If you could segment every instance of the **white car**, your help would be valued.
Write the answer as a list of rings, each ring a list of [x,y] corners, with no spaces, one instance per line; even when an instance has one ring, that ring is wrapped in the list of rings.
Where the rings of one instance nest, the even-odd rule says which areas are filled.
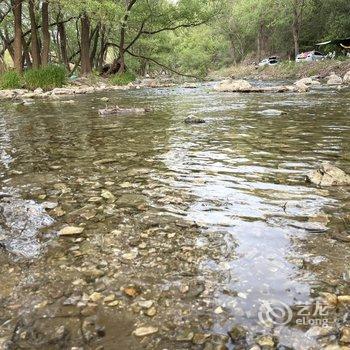
[[[317,51],[312,51],[308,52],[305,52],[298,55],[297,54],[296,61],[297,62],[309,62],[325,60],[325,55]]]
[[[267,58],[261,61],[258,65],[259,67],[270,66],[275,65],[279,63],[278,57],[274,56]]]

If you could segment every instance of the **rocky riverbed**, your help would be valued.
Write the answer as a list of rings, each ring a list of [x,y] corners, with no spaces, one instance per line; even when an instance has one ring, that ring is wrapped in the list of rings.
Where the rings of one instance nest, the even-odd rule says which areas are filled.
[[[348,349],[350,345],[350,277],[349,228],[350,190],[348,186],[324,187],[305,182],[306,174],[327,161],[350,173],[350,121],[348,117],[350,90],[317,86],[307,94],[238,94],[215,92],[213,84],[203,84],[196,88],[170,87],[122,91],[103,91],[75,96],[75,103],[39,99],[29,104],[3,103],[0,108],[0,272],[0,349],[203,349],[208,350],[241,349]],[[132,108],[151,108],[146,115],[98,116],[98,110],[105,107],[107,98],[110,104]],[[184,123],[188,115],[206,123]]]

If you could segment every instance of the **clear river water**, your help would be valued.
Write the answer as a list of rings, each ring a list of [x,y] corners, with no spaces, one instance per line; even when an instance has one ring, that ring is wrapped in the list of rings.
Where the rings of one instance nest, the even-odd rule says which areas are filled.
[[[178,87],[101,93],[58,100],[38,100],[32,104],[0,103],[0,114],[0,349],[257,349],[261,348],[296,349],[348,349],[346,342],[340,340],[342,327],[350,322],[346,307],[329,308],[320,314],[319,298],[323,293],[350,295],[350,187],[319,188],[305,181],[305,174],[327,160],[350,173],[350,88],[339,90],[321,87],[306,94],[238,94],[214,92],[211,84],[202,84],[196,89]],[[107,105],[127,107],[152,107],[152,112],[142,115],[99,117],[97,110]],[[62,237],[57,233],[66,226],[80,227],[82,233]],[[207,123],[195,125],[183,123],[189,113],[201,118]],[[105,95],[111,100],[107,103],[100,100]]]

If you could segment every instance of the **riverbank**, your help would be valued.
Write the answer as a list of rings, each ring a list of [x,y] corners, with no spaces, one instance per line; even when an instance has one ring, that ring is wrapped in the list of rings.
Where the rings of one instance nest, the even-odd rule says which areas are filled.
[[[212,72],[205,80],[222,80],[228,77],[232,79],[239,79],[271,81],[282,80],[300,80],[303,84],[302,88],[295,88],[295,83],[292,87],[284,86],[277,92],[291,91],[304,92],[308,91],[305,85],[321,84],[322,80],[329,85],[336,85],[349,84],[350,80],[350,60],[344,61],[338,61],[330,61],[314,62],[306,64],[296,64],[293,62],[284,62],[276,66],[263,67],[257,68],[253,65],[238,65],[229,67],[216,72]],[[10,100],[24,104],[30,104],[33,99],[57,99],[87,94],[120,90],[137,90],[143,88],[162,88],[181,87],[191,89],[198,88],[198,81],[192,79],[188,80],[183,77],[162,76],[149,78],[139,78],[134,81],[124,85],[115,85],[111,80],[101,77],[92,76],[78,78],[61,87],[58,87],[48,90],[40,88],[34,89],[12,89],[0,90],[0,100]],[[240,87],[238,92],[262,92],[261,88],[254,89],[250,88],[249,91],[243,91]],[[274,88],[266,87],[263,92],[276,92]],[[314,78],[310,82],[303,79],[310,77]],[[229,91],[233,92],[230,87]],[[227,83],[226,79],[223,83]]]
[[[331,60],[298,64],[294,62],[283,62],[275,66],[269,66],[256,68],[256,65],[236,65],[225,68],[219,71],[213,72],[209,75],[209,79],[216,79],[228,77],[237,78],[255,79],[262,80],[271,80],[298,79],[306,77],[312,77],[316,76],[322,79],[327,77],[334,73],[339,76],[344,76],[350,69],[350,60],[343,61]]]
[[[166,77],[158,78],[138,79],[126,85],[117,85],[111,84],[110,80],[102,78],[81,77],[62,87],[59,87],[46,91],[41,88],[39,88],[32,90],[22,88],[20,89],[10,89],[0,90],[0,100],[18,100],[25,103],[30,103],[32,99],[48,98],[53,99],[78,95],[82,95],[101,92],[106,92],[120,90],[132,90],[144,88],[157,88],[172,87],[181,84],[187,88],[195,88],[194,84],[190,83],[184,83],[171,78],[164,78]]]

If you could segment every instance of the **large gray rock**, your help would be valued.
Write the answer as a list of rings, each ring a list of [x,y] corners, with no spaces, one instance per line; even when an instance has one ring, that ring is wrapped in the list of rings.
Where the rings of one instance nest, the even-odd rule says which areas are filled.
[[[293,85],[295,85],[296,91],[296,92],[305,93],[303,92],[308,92],[309,88],[309,86],[305,83],[302,81],[298,81]]]
[[[71,95],[75,93],[75,90],[71,88],[56,88],[52,90],[52,94],[55,95]]]
[[[95,92],[95,88],[91,86],[80,86],[79,88],[75,89],[75,94],[87,94]]]
[[[0,90],[0,99],[11,99],[15,98],[20,97],[29,92],[28,90],[24,89],[10,89],[8,90]]]
[[[320,85],[320,82],[317,80],[312,79],[314,78],[308,77],[307,78],[303,78],[299,80],[294,83],[296,85],[302,84],[309,85]]]
[[[244,80],[236,80],[228,79],[221,82],[214,87],[215,90],[221,92],[235,92],[251,90],[253,87],[248,81]]]
[[[350,71],[348,71],[344,76],[343,81],[345,84],[350,84]]]
[[[327,85],[341,85],[343,83],[343,79],[339,76],[335,74],[333,74],[329,76],[327,81]]]
[[[343,170],[340,169],[335,166],[328,163],[324,163],[326,164],[322,164],[318,170],[310,172],[307,176],[308,180],[314,184],[321,186],[333,186],[350,185],[350,175],[346,174]]]
[[[221,92],[229,92],[252,93],[273,93],[296,92],[308,92],[308,86],[302,82],[295,85],[290,85],[268,86],[255,86],[251,85],[248,81],[244,80],[236,80],[228,79],[221,82],[214,87],[215,90]]]
[[[15,97],[17,95],[11,90],[0,90],[0,99],[11,99]]]

